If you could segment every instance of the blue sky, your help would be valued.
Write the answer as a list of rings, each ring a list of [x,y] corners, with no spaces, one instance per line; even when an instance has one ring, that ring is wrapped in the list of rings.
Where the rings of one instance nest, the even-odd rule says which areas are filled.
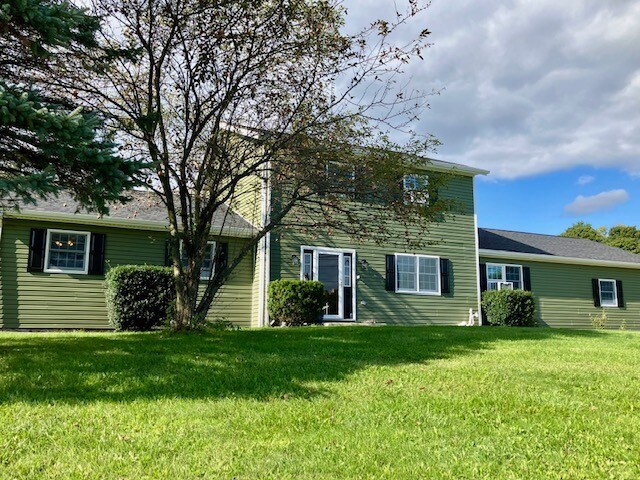
[[[432,46],[425,52],[424,60],[406,66],[404,76],[415,87],[425,91],[440,90],[440,94],[431,98],[430,109],[412,126],[416,132],[434,134],[443,144],[433,157],[491,170],[491,176],[476,181],[476,203],[480,226],[556,234],[580,219],[596,225],[640,224],[640,199],[637,194],[640,171],[640,2],[636,0],[535,0],[433,0],[430,6],[407,26],[402,35],[410,38],[427,26],[431,32]],[[408,2],[404,0],[345,0],[348,28],[353,29],[367,25],[378,17],[389,18],[396,8],[402,9]]]
[[[483,227],[551,234],[559,234],[579,219],[597,226],[611,226],[619,224],[639,225],[640,198],[633,194],[637,189],[640,178],[634,178],[616,168],[596,169],[588,167],[577,167],[572,169],[537,176],[514,179],[491,179],[491,177],[476,179],[476,207],[479,225]],[[628,200],[624,201],[624,195],[598,201],[574,204],[574,208],[565,209],[580,196],[589,198],[604,192],[617,191],[621,189],[628,191]]]

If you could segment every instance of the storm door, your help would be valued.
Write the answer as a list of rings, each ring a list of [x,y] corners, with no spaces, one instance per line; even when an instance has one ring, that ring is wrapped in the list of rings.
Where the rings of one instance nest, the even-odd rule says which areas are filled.
[[[323,316],[324,320],[353,320],[355,316],[355,285],[353,281],[354,263],[353,264],[354,252],[314,247],[303,247],[302,251],[301,274],[302,279],[319,281],[324,285]]]

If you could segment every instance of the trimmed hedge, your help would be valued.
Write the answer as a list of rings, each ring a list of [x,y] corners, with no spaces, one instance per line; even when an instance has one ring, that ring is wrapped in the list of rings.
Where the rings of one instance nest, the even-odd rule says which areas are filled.
[[[321,315],[324,298],[324,286],[321,282],[313,281],[289,280],[277,280],[270,283],[269,288],[268,310],[271,320],[277,324],[292,326],[297,326],[319,322],[318,321]]]
[[[125,265],[112,268],[106,273],[106,295],[108,316],[110,324],[117,330],[149,330],[154,327],[164,324],[175,299],[174,277],[171,268],[157,266],[135,265]]]
[[[534,317],[535,309],[534,298],[532,292],[521,290],[506,290],[486,291],[482,293],[482,307],[488,322],[493,325],[522,326],[538,326]]]

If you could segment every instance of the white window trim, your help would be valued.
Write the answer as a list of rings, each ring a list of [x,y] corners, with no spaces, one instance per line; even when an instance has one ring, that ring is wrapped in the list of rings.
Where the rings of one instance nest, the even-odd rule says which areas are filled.
[[[600,300],[600,306],[606,308],[618,308],[618,304],[617,283],[615,279],[598,279],[598,293]],[[607,304],[603,303],[602,294],[602,290],[601,288],[602,282],[609,282],[613,283],[613,288],[614,298],[612,304]]]
[[[91,232],[59,229],[47,229],[44,267],[43,272],[48,273],[76,274],[79,275],[87,275],[89,267],[89,256],[91,240]],[[85,244],[84,269],[82,270],[55,268],[49,268],[50,247],[51,239],[51,233],[60,233],[80,235],[87,235],[87,240]]]
[[[506,280],[506,267],[515,267],[519,268],[519,281],[520,285],[519,290],[524,290],[524,283],[523,266],[518,264],[506,264],[490,263],[486,263],[486,272],[487,290],[490,282],[505,283],[514,283]],[[502,271],[502,276],[501,280],[489,279],[489,267],[500,267]]]
[[[207,245],[213,245],[213,256],[212,263],[211,276],[202,275],[202,267],[201,269],[200,280],[207,280],[207,281],[215,275],[215,257],[216,245],[216,241],[209,241],[208,240]],[[182,261],[182,249],[183,243],[181,239],[180,242],[180,257]]]
[[[427,296],[441,296],[441,280],[440,257],[438,256],[419,254],[395,253],[394,258],[395,263],[394,268],[395,277],[394,281],[395,291],[397,293]],[[416,290],[402,289],[398,288],[398,281],[397,262],[399,256],[416,257]],[[421,258],[436,259],[437,275],[436,273],[437,287],[437,291],[419,291],[419,259]]]

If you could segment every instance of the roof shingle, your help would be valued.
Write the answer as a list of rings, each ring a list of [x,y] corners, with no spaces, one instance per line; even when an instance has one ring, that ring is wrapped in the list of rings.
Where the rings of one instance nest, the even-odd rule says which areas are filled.
[[[118,203],[109,205],[109,214],[102,217],[106,219],[111,219],[158,222],[168,224],[168,218],[165,206],[154,193],[146,191],[131,191],[126,194],[132,199],[124,204]],[[45,199],[40,199],[34,204],[20,204],[21,211],[61,213],[70,215],[77,214],[93,214],[98,215],[83,208],[74,200],[70,194],[62,192],[56,197],[51,196]],[[252,230],[253,226],[242,217],[223,205],[215,213],[213,217],[212,230],[224,228],[231,228]]]
[[[640,256],[623,250],[586,239],[572,238],[558,236],[492,229],[478,228],[479,249],[482,249],[544,255],[604,261],[612,261],[632,263],[640,263]]]

